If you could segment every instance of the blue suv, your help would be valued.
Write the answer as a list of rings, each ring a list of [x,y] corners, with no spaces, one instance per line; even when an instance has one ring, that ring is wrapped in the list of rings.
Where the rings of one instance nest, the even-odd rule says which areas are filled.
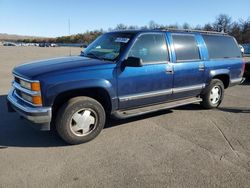
[[[54,125],[60,136],[69,144],[78,144],[92,140],[101,132],[108,116],[119,118],[126,118],[197,102],[207,109],[218,107],[222,101],[225,89],[241,83],[244,70],[244,64],[240,50],[235,39],[227,34],[222,33],[186,30],[138,30],[134,31],[122,31],[106,33],[102,35],[92,43],[78,56],[74,56],[44,60],[19,66],[13,69],[14,80],[12,88],[8,95],[8,101],[9,111],[16,111],[24,118],[34,123],[42,130],[49,130]]]

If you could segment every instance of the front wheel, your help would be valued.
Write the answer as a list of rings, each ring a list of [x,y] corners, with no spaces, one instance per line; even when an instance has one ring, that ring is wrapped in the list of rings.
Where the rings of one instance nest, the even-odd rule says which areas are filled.
[[[87,142],[95,138],[100,133],[103,128],[105,124],[106,119],[106,115],[104,110],[101,104],[97,101],[91,98],[87,97],[76,97],[71,99],[62,106],[57,115],[56,120],[56,129],[60,137],[65,141],[70,144],[78,144],[82,143]]]
[[[210,84],[206,87],[203,95],[202,96],[203,101],[201,103],[202,106],[207,109],[216,108],[220,105],[223,99],[224,95],[224,85],[222,81],[218,79],[213,79]]]

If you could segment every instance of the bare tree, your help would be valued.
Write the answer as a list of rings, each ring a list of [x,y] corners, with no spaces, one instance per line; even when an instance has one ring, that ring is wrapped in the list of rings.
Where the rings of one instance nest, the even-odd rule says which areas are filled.
[[[148,29],[148,26],[146,24],[145,26],[141,26],[140,29],[144,30]]]
[[[202,26],[198,24],[199,25],[196,25],[194,29],[197,30],[202,30]]]
[[[241,25],[237,22],[233,22],[231,26],[231,28],[229,34],[235,37],[238,42],[241,42],[242,40],[242,36],[243,38],[242,33],[242,29]]]
[[[229,15],[224,14],[220,14],[216,19],[216,20],[213,25],[214,29],[219,32],[229,32],[230,30],[231,23],[232,21],[231,17],[227,16]]]
[[[232,21],[231,17],[225,14],[219,14],[221,15],[217,16],[215,22],[212,24],[208,23],[204,25],[198,25],[193,29],[199,30],[203,29],[204,30],[211,31],[226,32],[235,37],[239,43],[250,43],[250,16],[248,20],[241,20],[233,22]],[[19,42],[25,41],[28,42],[32,41],[35,42],[43,42],[45,41],[63,43],[86,43],[86,44],[91,42],[97,37],[106,31],[105,31],[101,29],[100,30],[90,31],[88,31],[74,35],[68,36],[63,36],[55,38],[45,39],[47,38],[37,39],[19,39]],[[186,29],[192,29],[192,28],[188,23],[184,23],[181,27],[177,22],[176,24],[162,25],[159,24],[154,21],[150,21],[148,25],[143,26],[139,27],[140,26],[132,25],[128,26],[124,24],[119,24],[114,28],[108,28],[107,31],[122,30],[127,30],[127,29],[131,30],[138,29],[154,29],[158,28],[165,29],[171,28],[169,29],[177,29],[181,28]]]
[[[134,30],[138,29],[138,26],[131,25],[129,26],[128,27],[129,30]]]
[[[178,24],[171,24],[169,25],[164,26],[167,28],[175,29],[179,29],[180,28]]]
[[[188,23],[184,23],[182,26],[183,29],[191,29],[190,25]]]
[[[155,29],[160,27],[161,26],[154,21],[152,19],[149,23],[149,29]]]
[[[250,43],[250,17],[247,21],[243,21],[242,24],[242,43]]]
[[[122,30],[126,30],[127,28],[127,26],[121,23],[122,24],[118,24],[114,30],[119,30],[117,31]]]
[[[209,23],[208,23],[204,25],[203,30],[208,31],[213,31],[214,30],[213,26]]]

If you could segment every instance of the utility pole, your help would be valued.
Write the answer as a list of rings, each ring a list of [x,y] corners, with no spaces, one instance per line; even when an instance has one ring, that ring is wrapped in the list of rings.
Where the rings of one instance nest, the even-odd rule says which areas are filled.
[[[68,20],[68,32],[70,38],[70,17]],[[72,55],[71,52],[71,47],[70,45],[69,52],[70,57]]]

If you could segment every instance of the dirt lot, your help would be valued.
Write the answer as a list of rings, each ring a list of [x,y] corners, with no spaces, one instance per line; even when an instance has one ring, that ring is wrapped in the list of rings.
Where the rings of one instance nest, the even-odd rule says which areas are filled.
[[[40,132],[33,129],[20,119],[16,113],[7,113],[5,104],[6,96],[12,77],[10,73],[12,68],[21,63],[32,60],[51,57],[69,55],[69,48],[8,47],[0,47],[0,182],[0,187],[124,187],[246,187],[250,187],[250,85],[249,81],[239,86],[227,89],[224,101],[220,108],[215,110],[203,110],[199,105],[195,104],[122,121],[109,121],[102,133],[94,140],[85,144],[74,146],[66,146],[56,135],[49,132]],[[80,48],[72,48],[72,54],[79,54]]]

